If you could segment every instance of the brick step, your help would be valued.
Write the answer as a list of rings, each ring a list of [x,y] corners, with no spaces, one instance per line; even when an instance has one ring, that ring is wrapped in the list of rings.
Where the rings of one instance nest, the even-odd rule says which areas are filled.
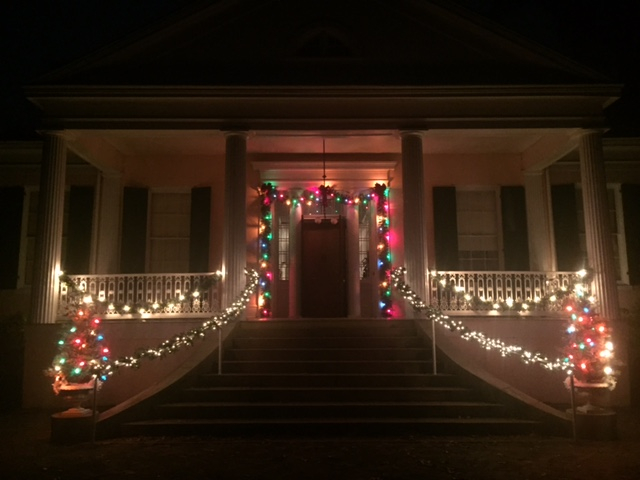
[[[289,348],[285,349],[277,348],[263,348],[243,349],[233,348],[224,353],[224,361],[288,361],[292,362],[309,361],[329,361],[334,362],[343,360],[352,361],[383,361],[424,360],[431,359],[431,355],[422,348]]]
[[[286,387],[252,387],[228,387],[224,388],[200,387],[195,387],[184,390],[180,395],[179,401],[184,402],[280,402],[384,402],[400,401],[405,402],[434,401],[469,401],[473,399],[472,390],[462,387],[351,387],[300,387],[296,386]]]
[[[247,349],[258,348],[416,348],[420,347],[424,348],[423,342],[418,336],[383,336],[379,337],[371,336],[358,336],[350,337],[333,336],[329,337],[238,337],[234,338],[231,348]]]
[[[279,419],[288,420],[303,418],[421,418],[434,417],[447,418],[497,417],[506,416],[504,405],[482,402],[395,402],[249,402],[245,403],[233,402],[191,402],[169,403],[156,407],[160,418],[187,419],[221,418],[228,419]]]
[[[279,360],[271,361],[258,359],[243,361],[233,360],[223,361],[223,372],[228,373],[332,373],[334,372],[371,374],[376,373],[394,373],[398,374],[415,373],[427,373],[432,371],[432,362],[428,360],[318,360],[291,361]]]
[[[262,374],[233,374],[225,373],[221,375],[213,374],[199,375],[197,385],[201,387],[245,387],[249,388],[276,387],[367,387],[375,386],[380,387],[449,387],[458,385],[459,379],[455,376],[447,374],[372,374],[324,373],[311,374],[301,373],[279,374],[270,373]]]
[[[371,437],[375,436],[420,434],[425,435],[451,436],[474,435],[520,435],[538,433],[541,429],[541,424],[535,421],[507,418],[433,418],[340,418],[260,419],[241,420],[237,419],[160,419],[127,423],[122,425],[122,434],[129,436],[189,436],[193,435],[204,436],[266,435],[270,437],[281,435],[288,435],[317,437],[322,435],[361,436]]]

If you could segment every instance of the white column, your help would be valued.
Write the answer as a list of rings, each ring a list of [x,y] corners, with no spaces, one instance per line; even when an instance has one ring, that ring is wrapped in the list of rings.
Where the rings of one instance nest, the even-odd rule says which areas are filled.
[[[532,172],[525,172],[524,177],[529,247],[530,269],[534,271],[552,271],[556,269],[555,252],[550,192],[549,186],[548,171],[544,170]]]
[[[102,172],[99,177],[98,183],[97,200],[94,230],[93,236],[92,261],[93,268],[91,273],[104,274],[112,274],[119,273],[119,248],[122,202],[122,178],[120,174],[113,174]]]
[[[403,201],[403,229],[405,265],[407,269],[407,282],[420,298],[426,300],[426,260],[427,256],[426,241],[426,227],[424,181],[423,148],[422,141],[424,133],[417,131],[401,132],[402,140],[402,179]]]
[[[594,292],[598,301],[600,315],[609,320],[614,321],[620,319],[611,231],[609,220],[608,203],[604,165],[601,133],[597,131],[587,131],[581,136],[579,145],[581,178],[585,223],[586,243],[589,266],[594,270]]]
[[[61,132],[52,132],[44,134],[43,154],[40,183],[38,214],[38,220],[32,290],[31,295],[31,322],[38,324],[55,323],[57,312],[59,283],[58,276],[60,269],[64,206],[65,179],[66,167],[66,141]]]
[[[359,215],[357,203],[352,205],[346,205],[347,237],[347,281],[348,317],[353,318],[357,318],[361,316],[360,296],[360,273],[359,250]]]
[[[246,151],[247,133],[242,131],[226,132],[226,145],[224,215],[223,257],[224,284],[223,293],[223,308],[230,306],[245,286],[246,251],[247,245],[246,234]]]
[[[300,276],[299,247],[299,242],[301,230],[302,210],[302,205],[292,205],[290,209],[289,238],[289,318],[300,318],[300,301],[299,280]]]

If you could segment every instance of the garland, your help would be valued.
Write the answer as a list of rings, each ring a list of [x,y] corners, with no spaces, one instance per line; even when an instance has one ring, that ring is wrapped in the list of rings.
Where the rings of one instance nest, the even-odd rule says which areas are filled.
[[[376,184],[368,192],[355,195],[349,193],[339,192],[332,186],[321,185],[316,190],[306,190],[299,195],[286,191],[279,190],[271,183],[264,183],[257,190],[260,200],[259,245],[260,278],[259,283],[258,306],[261,317],[267,318],[272,316],[272,285],[274,278],[274,272],[277,266],[272,264],[273,219],[271,207],[274,202],[281,202],[294,208],[303,204],[308,206],[319,204],[326,208],[330,200],[347,205],[368,204],[373,199],[377,200],[376,213],[378,244],[377,251],[377,264],[379,275],[379,306],[382,317],[392,317],[391,282],[391,256],[389,246],[389,204],[388,197],[389,191],[385,184]]]
[[[210,330],[215,330],[237,318],[245,309],[257,287],[259,275],[254,269],[244,272],[248,277],[246,285],[236,301],[221,313],[204,322],[201,326],[178,334],[154,348],[142,348],[133,355],[122,357],[109,362],[104,349],[97,353],[93,351],[93,359],[84,359],[89,369],[77,372],[75,379],[69,376],[57,378],[54,384],[54,389],[64,381],[68,382],[70,378],[74,383],[91,378],[99,377],[102,382],[122,367],[137,368],[142,360],[160,358],[175,352],[184,346],[191,346],[196,339],[202,339]],[[54,360],[53,367],[46,372],[50,375],[57,376],[67,361],[60,362],[61,358],[59,354]],[[96,326],[100,323],[94,314],[88,315],[82,310],[78,310],[75,317],[88,318]],[[102,340],[102,336],[96,333],[97,327],[89,331],[90,338],[95,338],[94,343]],[[84,293],[72,282],[71,290],[77,295]],[[68,342],[61,340],[58,345],[65,346]],[[73,346],[75,342],[75,337],[69,342]],[[71,333],[76,334],[72,326]]]
[[[585,270],[580,270],[574,274],[574,281],[571,289],[557,284],[552,293],[539,298],[529,299],[525,301],[509,299],[487,300],[480,296],[468,294],[463,287],[457,286],[454,281],[447,282],[445,274],[438,272],[429,272],[429,276],[435,279],[438,285],[438,292],[452,295],[456,302],[462,303],[475,311],[484,311],[489,310],[499,312],[510,312],[525,313],[531,311],[547,311],[550,306],[559,304],[566,297],[572,294],[575,286],[589,281],[592,275]],[[595,298],[591,296],[587,298],[591,303],[595,303]]]
[[[116,372],[119,368],[125,367],[130,368],[137,368],[143,359],[150,359],[161,358],[167,355],[175,352],[184,346],[191,346],[196,339],[200,339],[204,337],[208,331],[215,330],[231,321],[236,319],[245,309],[257,287],[259,275],[255,270],[245,271],[248,278],[246,285],[236,301],[222,313],[213,317],[209,320],[205,321],[201,326],[178,334],[170,339],[165,341],[156,348],[147,348],[141,349],[133,355],[119,358],[105,365],[100,369],[103,375],[109,376]]]
[[[100,311],[110,314],[118,314],[123,315],[135,313],[143,314],[147,313],[170,312],[175,312],[176,306],[189,302],[196,301],[200,296],[200,292],[207,290],[222,279],[222,273],[217,272],[214,274],[205,276],[198,286],[174,297],[158,302],[138,302],[133,304],[121,303],[117,303],[92,299],[93,303],[98,306]],[[79,287],[69,275],[63,273],[59,277],[60,281],[66,285],[70,293],[74,295],[86,295],[85,291]]]
[[[569,336],[564,357],[552,360],[540,353],[528,351],[517,345],[509,345],[498,339],[488,337],[484,334],[470,329],[460,321],[452,320],[436,307],[426,305],[418,296],[401,278],[406,273],[406,268],[396,268],[392,273],[393,285],[410,304],[415,311],[425,314],[426,317],[451,331],[459,334],[462,339],[475,341],[485,350],[498,350],[502,356],[518,355],[525,364],[538,364],[550,371],[562,371],[569,375],[573,375],[581,382],[598,386],[605,386],[611,389],[615,388],[616,380],[613,365],[613,346],[610,336],[610,330],[605,320],[597,320],[591,309],[592,298],[581,281],[585,276],[583,272],[578,272],[572,290],[561,289],[547,297],[545,301],[561,301],[565,310],[571,315],[567,332]]]

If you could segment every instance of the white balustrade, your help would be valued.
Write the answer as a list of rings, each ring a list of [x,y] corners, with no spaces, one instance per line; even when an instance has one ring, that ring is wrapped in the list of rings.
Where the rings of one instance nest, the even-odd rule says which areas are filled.
[[[559,311],[559,307],[556,303],[548,301],[550,296],[562,289],[570,288],[575,278],[575,272],[535,272],[513,271],[450,271],[446,272],[429,272],[427,276],[427,286],[428,298],[427,303],[444,311],[457,312],[473,312],[493,310],[493,303],[511,302],[516,307],[525,303],[530,311],[537,311],[554,312]]]
[[[104,305],[103,315],[109,318],[117,318],[124,314],[136,316],[161,316],[211,314],[219,311],[219,277],[217,273],[187,274],[125,274],[103,275],[68,275],[69,280],[73,281],[78,289],[91,296],[94,301]],[[62,281],[59,296],[59,314],[63,315],[67,312],[72,300],[69,286]]]

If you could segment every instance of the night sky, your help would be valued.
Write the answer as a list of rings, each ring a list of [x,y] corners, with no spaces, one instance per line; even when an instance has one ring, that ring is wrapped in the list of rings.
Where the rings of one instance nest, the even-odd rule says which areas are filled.
[[[27,0],[6,2],[0,8],[0,140],[19,140],[36,138],[37,114],[25,99],[21,87],[46,72],[70,62],[186,7],[209,3],[201,0]],[[610,122],[618,135],[640,135],[640,54],[640,0],[454,0],[457,4],[542,45],[552,48],[585,65],[607,74],[613,82],[624,84],[623,98],[609,109]]]

